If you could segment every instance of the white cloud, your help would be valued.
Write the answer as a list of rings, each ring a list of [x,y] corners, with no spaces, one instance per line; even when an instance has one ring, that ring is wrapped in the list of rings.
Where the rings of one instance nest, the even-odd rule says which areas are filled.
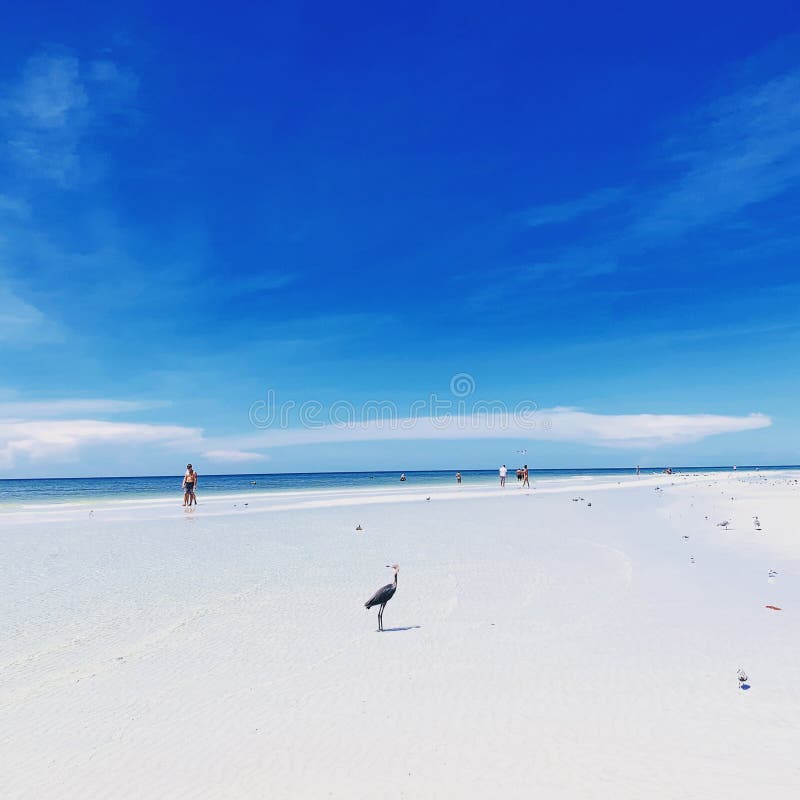
[[[343,425],[326,425],[318,427],[271,430],[233,440],[238,447],[265,448],[359,441],[513,439],[521,441],[568,441],[615,448],[652,447],[694,442],[713,435],[758,429],[771,426],[771,419],[761,413],[738,417],[707,414],[666,415],[650,414],[595,414],[567,408],[552,408],[538,411],[528,416],[497,413],[467,416],[408,418]]]
[[[549,429],[543,424],[542,439],[585,442],[614,447],[660,446],[698,441],[710,436],[726,433],[734,433],[768,427],[772,424],[769,417],[759,413],[736,417],[710,414],[660,415],[654,414],[598,415],[572,409],[556,409],[540,412],[549,423]]]
[[[23,420],[7,419],[0,421],[0,468],[10,469],[22,462],[64,461],[77,457],[83,448],[95,446],[118,447],[145,444],[196,449],[202,438],[202,431],[197,428],[151,424],[110,422],[90,419],[60,420]]]
[[[283,447],[352,442],[443,440],[512,439],[519,441],[565,441],[616,448],[654,447],[694,442],[714,435],[760,429],[772,424],[766,415],[730,416],[707,414],[666,415],[650,414],[600,415],[569,408],[546,409],[530,414],[482,414],[467,416],[405,418],[348,425],[325,425],[315,427],[267,430],[238,437],[206,437],[202,429],[177,425],[117,422],[83,418],[72,419],[54,418],[75,413],[122,413],[136,411],[162,404],[105,399],[57,400],[25,404],[13,399],[0,402],[0,470],[18,469],[24,464],[59,463],[80,458],[87,449],[98,448],[128,448],[140,445],[201,453],[201,457],[217,463],[244,463],[268,460],[270,456],[262,451]]]
[[[209,450],[201,453],[202,457],[206,458],[214,462],[225,462],[236,463],[267,460],[269,458],[265,454],[232,449],[233,450]]]

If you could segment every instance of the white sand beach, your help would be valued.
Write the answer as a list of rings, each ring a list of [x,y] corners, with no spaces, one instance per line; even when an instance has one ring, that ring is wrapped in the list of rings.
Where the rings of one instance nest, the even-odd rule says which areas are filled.
[[[542,481],[531,490],[479,486],[256,494],[204,500],[190,513],[174,502],[125,503],[20,510],[0,513],[0,754],[3,800],[60,798],[609,798],[795,798],[800,785],[800,473],[787,471]],[[364,602],[390,578],[393,562],[400,563],[398,590],[384,611],[385,632],[377,633],[377,609],[364,610]],[[736,673],[741,667],[749,677],[742,689]]]

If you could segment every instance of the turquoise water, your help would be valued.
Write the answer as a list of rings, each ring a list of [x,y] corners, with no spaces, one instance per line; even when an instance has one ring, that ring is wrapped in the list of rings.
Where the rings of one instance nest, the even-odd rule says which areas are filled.
[[[153,498],[182,496],[182,475],[171,476],[34,479],[0,479],[0,507],[45,503],[64,503],[94,500],[149,497]],[[197,490],[198,498],[212,495],[272,491],[368,488],[399,485],[400,471],[386,472],[345,472],[266,474],[201,475]],[[531,470],[531,479],[563,478],[573,476],[629,476],[635,473],[634,468],[620,469],[583,469]],[[455,470],[435,471],[406,471],[407,485],[449,485],[455,483]],[[498,481],[497,469],[485,470],[462,470],[464,484],[488,483]],[[730,472],[729,467],[687,467],[673,468],[676,473],[692,471],[715,472]],[[752,467],[740,466],[740,470],[774,470],[792,468],[787,466]],[[642,468],[643,473],[661,472],[661,467]],[[513,484],[516,480],[513,469],[509,473],[509,482]]]

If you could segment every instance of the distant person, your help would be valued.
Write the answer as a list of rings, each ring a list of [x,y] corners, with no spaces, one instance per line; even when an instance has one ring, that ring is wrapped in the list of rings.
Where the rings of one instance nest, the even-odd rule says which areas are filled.
[[[401,482],[405,482],[407,480],[406,477],[405,473],[401,473],[400,480]]]
[[[461,485],[462,481],[462,476],[460,472],[457,472],[456,475],[457,484],[460,485]]]
[[[526,485],[530,489],[529,476],[529,472],[527,464],[524,466],[522,471],[523,475],[523,489]]]
[[[505,464],[500,467],[499,471],[500,483],[501,487],[505,487],[507,472],[507,468]]]
[[[197,476],[193,469],[191,462],[187,466],[182,485],[184,492],[184,506],[191,506],[193,501],[196,505],[196,499],[194,494],[197,478]]]
[[[636,468],[636,475],[639,475],[640,473],[640,465],[637,465]]]

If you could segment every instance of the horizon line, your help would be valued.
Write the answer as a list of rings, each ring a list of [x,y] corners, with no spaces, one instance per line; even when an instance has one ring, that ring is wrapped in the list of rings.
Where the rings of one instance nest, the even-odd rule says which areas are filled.
[[[353,475],[362,474],[385,475],[397,473],[412,474],[418,473],[481,472],[490,472],[499,470],[497,466],[488,468],[454,468],[414,469],[404,468],[373,470],[336,470],[285,472],[205,473],[200,477],[297,476],[324,475]],[[745,471],[757,469],[800,469],[800,464],[685,465],[673,466],[667,465],[638,465],[640,470],[667,469],[682,471],[703,470],[741,470]],[[105,480],[155,478],[173,478],[180,477],[180,472],[168,474],[136,475],[45,476],[37,477],[0,478],[0,482],[11,481]],[[577,472],[610,471],[623,472],[636,471],[637,465],[621,467],[529,467],[529,472]]]

